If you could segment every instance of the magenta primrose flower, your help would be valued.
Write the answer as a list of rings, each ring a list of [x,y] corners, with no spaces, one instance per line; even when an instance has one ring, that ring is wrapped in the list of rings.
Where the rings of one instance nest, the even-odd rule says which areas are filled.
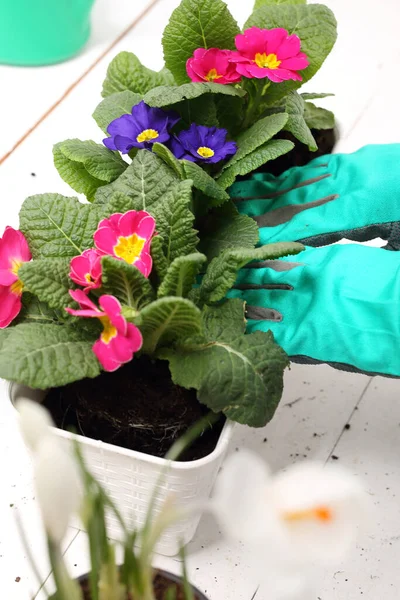
[[[93,289],[99,288],[101,285],[101,277],[102,273],[101,262],[101,255],[97,249],[87,249],[80,255],[73,258],[70,263],[70,271],[69,275],[72,280],[79,285],[83,286],[86,294]]]
[[[193,56],[187,60],[186,67],[187,73],[190,79],[194,82],[210,82],[222,84],[232,84],[237,83],[241,80],[241,76],[236,69],[236,65],[229,60],[232,53],[228,50],[222,50],[215,48],[206,49],[202,48],[198,48],[194,52]]]
[[[310,64],[306,54],[300,51],[301,45],[300,39],[296,34],[289,35],[288,31],[282,28],[266,29],[260,29],[255,26],[244,31],[244,33],[236,36],[235,41],[238,52],[232,52],[230,60],[235,62],[237,72],[248,78],[266,78],[278,83],[287,80],[301,81],[302,77],[297,71],[304,69]]]
[[[176,158],[189,160],[193,162],[216,163],[235,154],[237,150],[237,146],[235,142],[226,140],[227,130],[214,127],[210,128],[192,123],[189,130],[182,131],[170,141],[171,150]]]
[[[107,133],[111,136],[102,140],[104,144],[108,149],[115,151],[119,151],[124,154],[129,152],[132,148],[151,149],[152,144],[156,142],[160,143],[164,143],[169,140],[171,128],[180,120],[180,116],[174,112],[151,107],[143,101],[132,107],[131,114],[125,114],[111,122],[107,129]]]
[[[100,336],[100,339],[96,341],[92,348],[94,353],[98,359],[104,370],[109,372],[117,370],[121,365],[131,361],[135,352],[139,351],[143,343],[143,339],[140,331],[134,324],[128,323],[121,313],[121,306],[118,300],[112,295],[102,295],[99,299],[99,304],[102,310],[97,307],[82,290],[70,290],[71,297],[80,305],[80,309],[65,308],[70,315],[92,318],[98,318],[101,322],[103,326],[103,331]]]
[[[137,267],[142,272],[145,277],[148,277],[152,268],[152,259],[150,253],[150,248],[151,240],[155,230],[155,221],[153,217],[145,211],[136,211],[132,210],[125,213],[126,214],[114,213],[108,218],[101,221],[94,235],[95,244],[98,250],[101,255],[110,255],[115,257]]]
[[[22,306],[21,298],[23,289],[23,283],[18,277],[18,271],[24,262],[30,261],[32,257],[26,240],[24,236],[21,232],[10,227],[6,227],[2,238],[0,238],[0,328],[6,328],[19,313]]]

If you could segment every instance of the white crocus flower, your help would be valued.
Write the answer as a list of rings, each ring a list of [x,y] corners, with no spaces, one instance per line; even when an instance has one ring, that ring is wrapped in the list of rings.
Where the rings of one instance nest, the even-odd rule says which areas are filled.
[[[289,467],[285,472],[272,475],[262,460],[256,455],[246,450],[232,456],[226,463],[217,481],[213,502],[214,509],[221,524],[229,536],[251,544],[266,556],[271,557],[276,567],[299,575],[314,566],[333,565],[343,558],[355,542],[358,527],[365,513],[365,494],[359,482],[344,469],[331,465],[325,467],[316,463],[303,463]]]
[[[36,497],[39,504],[45,529],[52,542],[59,544],[65,535],[71,516],[79,510],[81,498],[81,490],[80,479],[77,464],[73,457],[64,447],[51,430],[53,424],[47,411],[37,403],[22,399],[18,404],[21,429],[24,440],[33,452],[33,463],[35,479]]]

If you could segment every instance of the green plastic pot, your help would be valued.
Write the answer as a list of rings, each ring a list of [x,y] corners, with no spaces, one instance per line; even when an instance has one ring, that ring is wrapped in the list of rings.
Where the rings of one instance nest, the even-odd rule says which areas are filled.
[[[51,64],[63,61],[75,55],[85,45],[90,33],[90,13],[94,0],[0,0],[0,63],[14,65],[30,66]]]

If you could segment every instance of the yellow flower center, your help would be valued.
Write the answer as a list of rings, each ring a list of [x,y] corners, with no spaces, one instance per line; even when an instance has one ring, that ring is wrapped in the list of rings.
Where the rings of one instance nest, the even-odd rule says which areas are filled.
[[[159,137],[159,133],[156,130],[152,129],[147,129],[143,131],[136,138],[138,143],[148,142],[153,140]]]
[[[267,55],[266,53],[260,54],[262,53],[257,53],[255,57],[255,61],[257,65],[261,68],[266,68],[274,70],[278,68],[282,61],[278,60],[277,55],[273,53]]]
[[[211,148],[205,147],[199,147],[197,151],[198,154],[204,158],[208,158],[213,157],[215,153],[214,152]]]
[[[323,506],[318,506],[318,507],[302,510],[284,513],[282,518],[287,522],[291,523],[296,522],[301,522],[307,520],[314,520],[322,522],[327,523],[333,520],[334,516],[332,511],[329,507]]]
[[[108,316],[101,316],[103,317],[99,317],[104,329],[100,337],[103,342],[107,344],[117,335],[117,331],[116,327],[112,324]]]
[[[93,280],[90,274],[88,272],[86,275],[85,273],[85,277],[84,275],[86,281],[88,282],[86,283],[93,283]]]
[[[222,75],[218,75],[217,71],[214,67],[213,69],[211,69],[205,77],[206,80],[210,82],[214,82],[213,81],[222,77]]]
[[[18,296],[19,296],[22,294],[23,288],[24,287],[22,281],[19,279],[13,283],[10,287],[11,292]]]
[[[130,236],[126,237],[121,236],[118,238],[118,242],[116,246],[114,246],[114,252],[117,257],[125,261],[130,264],[134,264],[140,256],[146,241],[145,239],[140,237],[135,233]]]
[[[19,260],[15,259],[11,259],[11,272],[15,275],[19,274],[18,273],[19,268],[22,266],[23,262]]]

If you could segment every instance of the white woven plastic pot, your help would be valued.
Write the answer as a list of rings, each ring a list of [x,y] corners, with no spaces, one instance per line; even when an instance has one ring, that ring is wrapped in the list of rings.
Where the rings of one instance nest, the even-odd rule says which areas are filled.
[[[158,490],[155,514],[165,498],[173,493],[177,496],[182,507],[189,506],[193,501],[200,502],[209,497],[232,434],[234,423],[227,421],[224,426],[215,450],[204,458],[189,462],[169,462],[164,459],[95,440],[54,428],[54,433],[68,445],[74,439],[80,443],[87,465],[91,472],[106,489],[119,508],[129,528],[133,529],[137,525],[144,523],[148,502],[156,485]],[[196,513],[184,521],[180,521],[168,529],[161,539],[157,547],[157,552],[169,556],[177,554],[181,543],[187,544],[193,537],[202,514]],[[10,384],[10,397],[13,404],[20,398],[27,398],[39,401],[43,399],[44,392],[16,384]],[[113,515],[109,515],[107,523],[110,538],[118,539],[121,533],[119,524]],[[160,479],[161,474],[165,475]]]

